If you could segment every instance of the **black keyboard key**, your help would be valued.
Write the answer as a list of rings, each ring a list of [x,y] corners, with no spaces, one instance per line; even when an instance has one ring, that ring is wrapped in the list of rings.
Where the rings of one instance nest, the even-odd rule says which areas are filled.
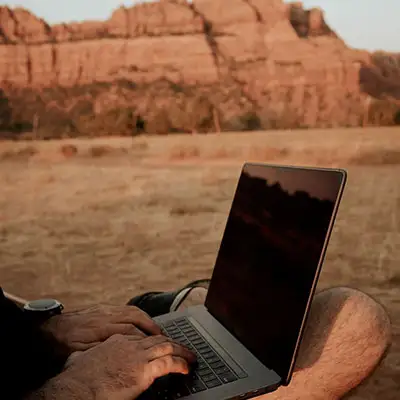
[[[191,329],[190,328],[190,326],[188,325],[178,325],[179,330],[183,332],[185,330]]]
[[[180,335],[184,336],[184,334],[181,330],[177,329],[173,331],[166,331],[171,335]]]
[[[196,370],[197,374],[202,378],[205,376],[210,375],[214,375],[213,371],[211,369],[207,368],[200,370]]]
[[[206,369],[209,370],[210,368],[205,362],[201,361],[199,362],[198,360],[197,365],[197,369],[195,370],[201,371]]]
[[[213,369],[219,368],[225,366],[225,364],[220,360],[217,361],[209,363],[209,366]]]
[[[214,375],[216,374],[211,373],[209,374],[201,377],[201,378],[204,383],[208,383],[206,382],[214,380],[216,379],[218,380],[218,378]]]
[[[203,339],[199,337],[197,339],[196,337],[193,341],[192,339],[192,344],[196,346],[196,348],[198,344],[199,346],[201,343],[205,343]]]
[[[212,369],[207,365],[203,365],[203,363],[201,366],[197,366],[196,371],[199,374],[205,375],[207,372],[208,370],[211,373],[213,373]]]
[[[174,327],[168,327],[170,328],[166,328],[166,332],[167,331],[169,335],[172,335],[181,333],[179,329]]]
[[[208,344],[206,342],[202,341],[201,343],[197,344],[195,344],[196,348],[200,351],[201,350],[208,349],[210,348]]]
[[[199,381],[198,381],[188,384],[188,388],[192,394],[198,393],[207,389],[205,385],[201,382]]]
[[[204,365],[205,366],[201,365],[203,366],[199,366],[196,368],[196,372],[200,375],[206,375],[204,374],[208,371],[212,372],[212,371],[209,367]]]
[[[218,379],[215,379],[205,382],[206,386],[210,389],[221,385],[221,383]]]
[[[227,373],[223,375],[218,376],[220,377],[219,378],[224,384],[229,383],[237,380],[237,378],[231,373]]]
[[[191,342],[195,341],[199,339],[202,340],[200,336],[196,333],[195,332],[193,333],[186,334],[187,338],[191,341],[193,341]]]
[[[220,367],[212,370],[218,375],[222,375],[227,373],[231,373],[230,369],[225,366],[222,367]]]
[[[200,370],[205,368],[209,368],[208,364],[203,360],[200,354],[199,355],[196,361],[196,368]]]
[[[170,337],[175,341],[180,343],[184,341],[186,341],[185,336],[180,334],[181,335],[174,335]]]
[[[214,362],[209,360],[216,356],[216,354],[209,348],[207,349],[202,349],[201,348],[200,353],[203,357],[208,363],[212,362]]]
[[[220,358],[216,355],[214,353],[214,355],[207,357],[203,356],[207,363],[209,363],[209,364],[220,360]]]

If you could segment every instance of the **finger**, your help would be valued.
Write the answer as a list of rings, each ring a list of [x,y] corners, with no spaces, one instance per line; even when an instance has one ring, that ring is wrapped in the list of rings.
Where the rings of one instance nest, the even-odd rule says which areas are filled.
[[[79,356],[80,356],[84,353],[81,351],[77,351],[73,353],[68,357],[68,358],[63,368],[64,370],[70,367]]]
[[[118,315],[115,316],[116,322],[123,323],[132,324],[134,325],[146,333],[153,335],[161,335],[161,329],[150,316],[143,311],[136,307],[130,306],[124,306],[119,309]]]
[[[82,331],[79,337],[79,342],[89,344],[95,342],[99,342],[104,341],[113,336],[118,334],[125,335],[130,335],[135,336],[146,337],[146,335],[138,328],[131,324],[125,324],[109,323],[109,324],[101,326],[91,329],[86,329],[84,333]]]
[[[183,358],[190,363],[196,362],[196,356],[192,352],[167,338],[165,338],[166,340],[155,344],[149,348],[147,353],[149,361],[153,361],[155,359],[160,358],[171,355]]]
[[[115,334],[119,334],[133,336],[138,336],[142,338],[144,338],[148,337],[143,331],[139,329],[135,326],[131,324],[117,324],[115,329],[119,331]]]
[[[147,337],[140,340],[140,344],[142,349],[145,350],[149,349],[158,344],[163,343],[167,341],[171,341],[172,340],[167,337],[162,335],[158,335],[154,336],[147,336]],[[133,336],[128,336],[127,338],[131,341],[137,341],[137,337]]]
[[[186,360],[180,357],[176,356],[169,355],[167,356],[161,357],[154,360],[148,364],[149,372],[153,379],[154,380],[161,377],[172,373],[183,374],[187,375],[189,372],[189,366]]]
[[[75,352],[83,352],[97,346],[103,342],[98,341],[94,341],[89,343],[84,343],[76,341],[77,342],[71,342],[69,345],[70,349]]]

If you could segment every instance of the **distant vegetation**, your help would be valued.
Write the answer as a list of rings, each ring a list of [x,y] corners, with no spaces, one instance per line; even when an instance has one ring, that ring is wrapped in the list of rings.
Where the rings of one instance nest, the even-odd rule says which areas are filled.
[[[326,121],[316,126],[308,126],[299,110],[292,109],[289,97],[285,104],[279,106],[272,101],[265,100],[265,104],[255,104],[249,95],[243,92],[241,87],[233,82],[222,83],[217,86],[185,86],[164,79],[150,84],[137,84],[124,80],[111,83],[97,83],[68,88],[56,87],[36,91],[32,89],[9,88],[5,91],[0,91],[0,137],[16,139],[55,139],[71,137],[134,136],[142,134],[199,133],[234,131],[245,131],[318,127],[328,128],[342,126]],[[388,126],[400,124],[400,107],[385,100],[375,100],[371,105],[368,114],[353,118],[350,126]]]

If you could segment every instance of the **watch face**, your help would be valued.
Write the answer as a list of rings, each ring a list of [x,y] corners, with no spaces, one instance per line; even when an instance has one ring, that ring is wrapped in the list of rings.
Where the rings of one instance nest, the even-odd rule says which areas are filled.
[[[41,300],[37,300],[29,302],[25,307],[27,310],[34,311],[49,311],[53,309],[59,308],[61,305],[57,300],[49,299],[39,299]]]

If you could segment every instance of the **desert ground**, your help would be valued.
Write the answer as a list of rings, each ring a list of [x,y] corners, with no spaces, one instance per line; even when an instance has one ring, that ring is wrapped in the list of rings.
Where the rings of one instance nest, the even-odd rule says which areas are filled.
[[[320,281],[319,288],[341,285],[356,287],[372,295],[388,309],[393,323],[393,345],[383,364],[367,383],[349,397],[353,400],[398,399],[400,391],[400,129],[367,129],[261,132],[235,134],[151,137],[40,142],[0,142],[0,281],[5,290],[29,299],[44,296],[60,298],[69,309],[99,303],[125,303],[132,295],[149,290],[168,290],[184,284],[191,280],[210,276],[242,163],[247,160],[298,165],[336,166],[348,169],[349,178]]]

